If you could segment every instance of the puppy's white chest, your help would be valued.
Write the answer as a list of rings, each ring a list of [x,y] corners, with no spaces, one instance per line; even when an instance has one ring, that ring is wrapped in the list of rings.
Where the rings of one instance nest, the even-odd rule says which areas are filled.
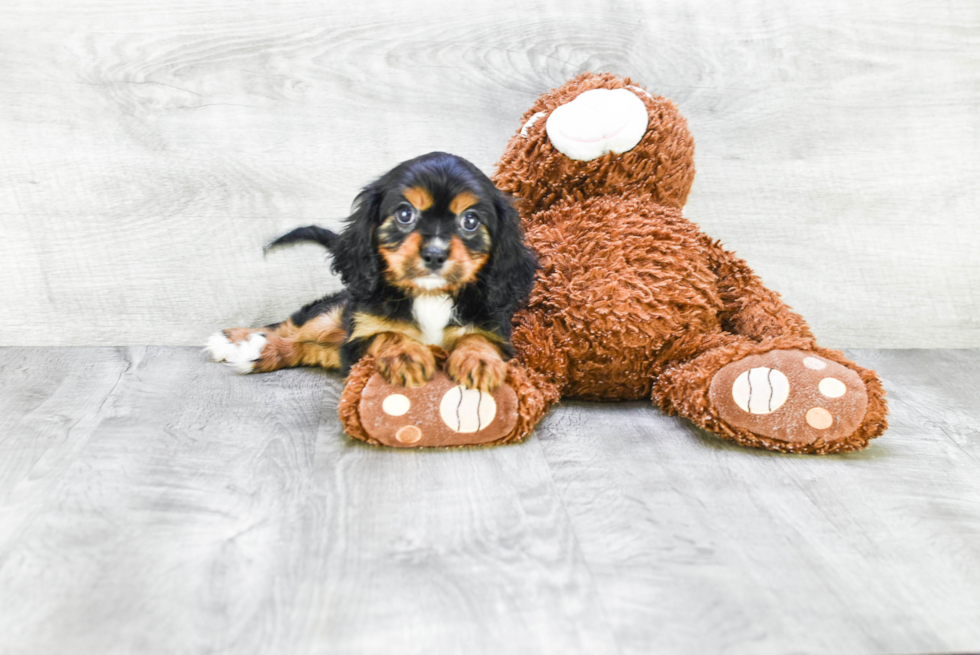
[[[413,299],[413,315],[422,332],[423,342],[429,345],[442,345],[443,339],[443,332],[450,322],[452,318],[454,307],[452,298],[448,294],[426,295]]]

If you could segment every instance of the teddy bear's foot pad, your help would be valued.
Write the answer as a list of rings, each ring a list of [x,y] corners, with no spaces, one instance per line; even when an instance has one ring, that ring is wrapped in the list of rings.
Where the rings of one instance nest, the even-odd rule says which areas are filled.
[[[514,429],[518,418],[518,404],[516,394],[510,386],[504,385],[491,394],[459,386],[440,370],[428,383],[421,387],[412,388],[391,384],[379,374],[372,375],[361,393],[359,411],[361,423],[370,438],[384,445],[395,447],[438,447],[486,444],[501,440]]]
[[[711,382],[708,398],[723,420],[732,426],[788,443],[807,444],[819,441],[827,443],[849,436],[859,427],[865,415],[868,401],[865,385],[857,373],[842,365],[809,352],[798,350],[775,350],[761,355],[753,355],[729,364],[717,372]]]

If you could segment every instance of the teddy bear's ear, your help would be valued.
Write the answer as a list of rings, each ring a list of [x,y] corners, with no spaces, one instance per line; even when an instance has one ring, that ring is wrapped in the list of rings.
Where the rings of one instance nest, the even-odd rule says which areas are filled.
[[[525,244],[519,215],[510,198],[497,190],[494,195],[494,206],[497,216],[495,229],[491,234],[491,256],[484,273],[481,277],[488,307],[494,313],[504,318],[504,324],[509,327],[510,317],[526,300],[530,293],[538,263],[534,254]]]
[[[376,292],[379,283],[380,267],[375,239],[375,229],[379,221],[381,193],[377,185],[371,185],[363,190],[356,198],[351,216],[347,220],[347,226],[337,239],[333,252],[334,258],[332,270],[341,276],[342,281],[355,298],[368,296]]]

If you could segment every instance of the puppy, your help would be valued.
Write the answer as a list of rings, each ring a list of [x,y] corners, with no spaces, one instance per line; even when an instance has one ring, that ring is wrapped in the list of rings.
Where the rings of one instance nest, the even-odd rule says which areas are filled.
[[[449,353],[445,372],[458,384],[488,392],[502,385],[506,370],[504,361],[512,356],[510,337],[512,315],[530,294],[537,263],[524,243],[519,218],[509,200],[469,161],[446,153],[435,152],[401,163],[358,194],[344,230],[339,235],[318,226],[299,227],[270,243],[267,249],[308,240],[324,246],[333,255],[333,271],[339,274],[346,290],[308,304],[283,322],[262,328],[232,328],[211,335],[206,348],[215,360],[228,362],[241,372],[263,372],[300,365],[340,368],[345,372],[365,354],[374,357],[378,371],[390,382],[411,387],[422,386],[436,371],[436,361],[429,346],[439,346]]]

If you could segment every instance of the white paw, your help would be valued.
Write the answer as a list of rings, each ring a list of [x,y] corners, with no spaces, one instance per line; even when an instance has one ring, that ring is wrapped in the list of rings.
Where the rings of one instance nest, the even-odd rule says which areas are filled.
[[[204,349],[210,356],[213,361],[220,362],[225,361],[236,350],[236,346],[225,336],[223,332],[220,331],[209,336]]]
[[[246,341],[235,342],[231,341],[220,331],[211,335],[208,340],[205,349],[211,356],[214,361],[225,362],[240,373],[249,373],[253,371],[255,362],[260,358],[262,350],[268,341],[262,332],[251,333]]]

